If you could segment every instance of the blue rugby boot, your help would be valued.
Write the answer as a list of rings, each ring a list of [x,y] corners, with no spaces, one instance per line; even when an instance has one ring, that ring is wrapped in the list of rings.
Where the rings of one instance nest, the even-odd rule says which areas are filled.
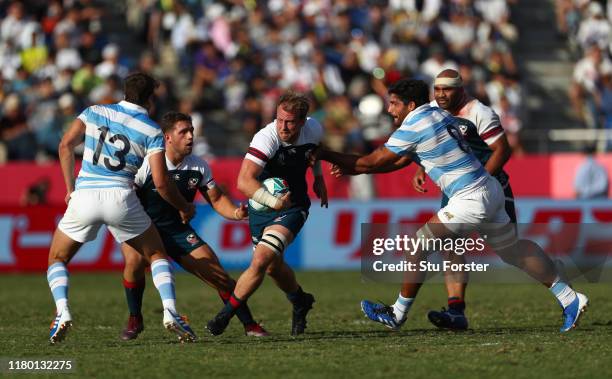
[[[576,292],[576,298],[568,306],[563,309],[563,315],[564,321],[563,325],[560,329],[560,332],[566,332],[576,327],[581,316],[586,310],[589,301],[587,297],[580,293]]]
[[[68,331],[72,325],[72,319],[67,305],[63,310],[58,313],[51,324],[50,328],[49,339],[50,343],[53,344],[63,341]]]
[[[405,319],[400,321],[396,320],[395,315],[393,311],[393,307],[391,306],[379,303],[375,303],[368,300],[362,300],[361,303],[361,308],[365,315],[372,321],[380,323],[393,330],[398,331],[404,323]]]
[[[184,342],[195,342],[197,338],[195,334],[189,325],[185,316],[181,316],[174,312],[166,308],[163,313],[163,323],[165,328],[170,331],[174,332],[178,337],[179,341]]]

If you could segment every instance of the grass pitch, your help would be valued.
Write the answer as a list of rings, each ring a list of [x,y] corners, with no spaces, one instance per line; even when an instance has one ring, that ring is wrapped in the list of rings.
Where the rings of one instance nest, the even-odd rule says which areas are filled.
[[[64,343],[51,347],[47,342],[47,332],[54,313],[54,308],[44,275],[4,275],[0,277],[0,358],[73,359],[76,368],[72,374],[53,374],[100,378],[121,377],[286,377],[397,377],[414,378],[437,377],[470,378],[612,378],[612,284],[580,284],[576,287],[589,296],[591,304],[578,329],[564,335],[557,332],[561,324],[560,312],[555,300],[545,288],[535,284],[472,284],[468,290],[468,315],[471,324],[468,332],[456,333],[436,330],[426,319],[426,311],[446,305],[442,284],[426,284],[412,308],[407,323],[401,332],[393,332],[364,318],[359,307],[359,301],[364,298],[394,302],[400,285],[363,283],[359,273],[337,272],[297,273],[304,290],[314,293],[316,300],[305,337],[289,337],[291,310],[283,294],[268,279],[249,302],[254,315],[274,336],[263,339],[245,337],[241,326],[235,318],[224,335],[215,338],[206,333],[204,325],[222,306],[215,292],[187,274],[177,274],[178,310],[188,315],[200,342],[193,344],[181,344],[161,326],[161,303],[149,277],[144,302],[145,331],[135,341],[123,342],[118,337],[128,317],[120,274],[75,274],[71,275],[70,300],[74,326]],[[10,377],[18,375],[4,371],[0,376]],[[32,374],[39,378],[49,374]]]

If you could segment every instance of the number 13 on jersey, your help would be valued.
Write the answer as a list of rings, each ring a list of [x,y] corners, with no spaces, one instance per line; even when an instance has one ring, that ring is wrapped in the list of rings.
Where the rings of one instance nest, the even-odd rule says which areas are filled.
[[[115,134],[108,139],[109,143],[118,148],[120,147],[115,142],[120,141],[122,145],[121,149],[114,152],[114,157],[120,162],[113,166],[113,162],[106,156],[103,161],[105,167],[112,171],[120,171],[126,166],[126,156],[129,152],[131,147],[128,138],[121,134]],[[103,126],[98,128],[100,135],[93,157],[92,162],[94,165],[98,165],[99,160],[102,148],[106,140],[109,131],[108,127]]]

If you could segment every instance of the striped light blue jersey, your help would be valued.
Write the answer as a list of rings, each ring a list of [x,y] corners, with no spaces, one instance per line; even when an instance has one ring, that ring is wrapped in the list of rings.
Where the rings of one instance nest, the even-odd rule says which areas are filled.
[[[148,117],[147,112],[143,107],[126,101],[122,101],[116,104],[91,106],[85,109],[78,117],[86,126],[85,143],[82,166],[76,181],[76,189],[93,188],[131,188],[136,174],[146,157],[152,153],[164,150],[164,143],[163,134],[160,127]]]
[[[423,166],[427,174],[449,198],[458,193],[472,189],[482,184],[489,175],[470,151],[468,144],[463,139],[457,123],[451,114],[439,108],[425,104],[412,111],[404,120],[402,124],[390,137],[385,146],[394,153],[401,155],[410,155],[412,160]]]

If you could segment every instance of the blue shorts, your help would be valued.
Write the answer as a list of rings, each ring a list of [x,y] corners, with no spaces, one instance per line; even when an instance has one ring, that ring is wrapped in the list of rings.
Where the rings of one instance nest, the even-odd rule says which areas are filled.
[[[295,238],[303,226],[309,214],[308,209],[301,207],[295,207],[280,211],[272,211],[262,212],[256,211],[251,207],[249,205],[249,225],[253,244],[256,245],[260,240],[266,227],[273,225],[281,225],[290,230]]]

